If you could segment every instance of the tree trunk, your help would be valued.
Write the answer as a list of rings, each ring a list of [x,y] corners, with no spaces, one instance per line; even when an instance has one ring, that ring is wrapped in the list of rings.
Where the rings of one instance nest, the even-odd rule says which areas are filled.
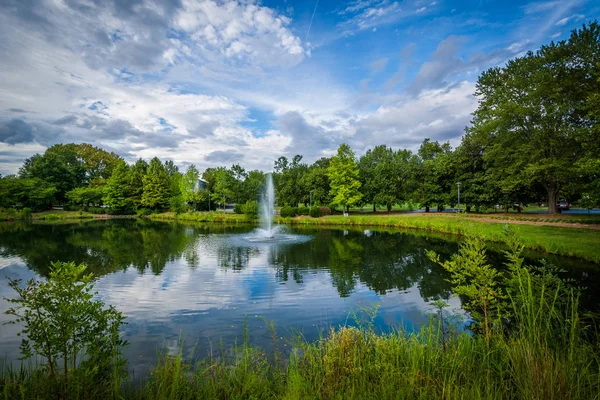
[[[466,209],[466,213],[470,213],[471,211],[471,206],[467,206]]]
[[[376,211],[376,205],[377,204],[373,203],[373,213],[377,212]]]
[[[552,182],[545,185],[547,190],[548,198],[548,213],[550,214],[554,214],[558,213],[557,206],[556,208],[557,196],[560,189],[558,185],[556,183]]]
[[[428,206],[426,206],[425,212],[430,212],[430,207]]]
[[[387,211],[390,212],[392,211],[392,204],[387,204]]]

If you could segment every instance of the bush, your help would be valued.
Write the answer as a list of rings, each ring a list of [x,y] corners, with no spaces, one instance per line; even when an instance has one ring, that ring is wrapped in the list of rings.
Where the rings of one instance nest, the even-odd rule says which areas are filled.
[[[285,206],[281,208],[280,212],[280,216],[285,218],[286,217],[295,217],[297,214],[297,207]]]
[[[31,217],[31,209],[27,207],[26,207],[22,209],[22,217],[26,219],[30,219]]]
[[[321,206],[320,209],[321,214],[322,216],[327,215],[331,215],[332,213],[332,211],[330,207],[325,206]]]
[[[298,215],[309,215],[310,209],[307,207],[298,207],[297,211]]]
[[[150,215],[152,214],[152,210],[148,208],[141,208],[136,210],[136,214],[139,216],[145,216]]]
[[[257,218],[259,211],[259,205],[257,201],[255,200],[250,200],[246,202],[246,203],[243,207],[243,212],[248,218],[253,219]]]
[[[310,211],[309,215],[314,218],[318,218],[321,217],[321,209],[318,207],[313,207]]]
[[[244,205],[240,203],[236,203],[234,207],[234,213],[239,214],[244,214]]]

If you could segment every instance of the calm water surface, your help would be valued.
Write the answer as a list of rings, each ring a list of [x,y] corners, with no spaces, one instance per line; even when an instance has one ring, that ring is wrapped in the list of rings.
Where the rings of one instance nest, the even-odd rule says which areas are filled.
[[[9,306],[4,297],[14,296],[5,277],[25,280],[47,276],[49,262],[58,260],[85,263],[98,278],[96,286],[100,298],[123,312],[128,320],[123,332],[130,345],[124,350],[133,371],[142,374],[156,362],[157,349],[175,352],[183,340],[184,352],[202,356],[218,351],[221,340],[226,348],[241,339],[246,316],[251,343],[267,348],[273,344],[261,316],[275,322],[283,349],[287,339],[300,332],[310,341],[330,325],[351,324],[350,312],[366,307],[380,306],[375,322],[378,329],[386,330],[393,326],[414,329],[426,323],[432,300],[443,298],[455,309],[460,310],[460,299],[454,296],[445,271],[427,259],[425,251],[431,249],[447,257],[458,250],[457,239],[450,236],[401,233],[397,231],[354,229],[286,229],[298,237],[292,242],[281,244],[254,243],[247,240],[254,228],[222,225],[197,225],[131,220],[111,220],[59,225],[38,225],[0,224],[0,323],[8,320],[4,313]],[[575,279],[583,286],[598,287],[600,277],[597,266],[571,259],[546,256],[550,261],[569,270],[568,276]],[[5,325],[0,327],[0,359],[17,360],[19,342],[17,325]],[[502,265],[499,249],[491,249],[491,263]],[[598,308],[597,300],[586,294],[584,302],[588,308]],[[542,255],[530,254],[530,262],[536,262]]]

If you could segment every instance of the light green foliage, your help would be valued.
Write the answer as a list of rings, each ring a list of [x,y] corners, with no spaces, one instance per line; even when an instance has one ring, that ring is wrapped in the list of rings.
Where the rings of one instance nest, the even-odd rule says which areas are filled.
[[[242,210],[244,214],[249,219],[254,219],[258,218],[259,210],[259,205],[258,201],[254,200],[248,200],[244,205]]]
[[[232,201],[235,196],[234,190],[236,185],[236,181],[232,171],[221,167],[215,173],[214,177],[213,194],[211,197],[215,204],[219,204],[223,205],[227,203]]]
[[[142,195],[141,202],[142,206],[154,209],[164,209],[168,207],[171,189],[171,185],[168,171],[158,158],[154,157],[151,161],[146,174],[143,179],[143,186],[144,190]]]
[[[104,203],[112,209],[121,212],[130,212],[133,208],[133,201],[129,198],[130,188],[130,168],[123,160],[115,167],[111,176],[107,181],[104,187],[104,194],[103,199]]]
[[[328,171],[331,189],[330,194],[333,198],[331,203],[342,206],[347,209],[358,204],[361,200],[363,195],[360,191],[361,184],[359,178],[359,169],[356,162],[354,153],[347,144],[342,144],[339,148],[336,156],[332,157]]]
[[[182,200],[188,204],[192,204],[195,210],[198,208],[198,203],[204,200],[202,195],[197,188],[198,183],[199,179],[199,172],[193,164],[188,167],[186,173],[182,177],[180,184],[180,189]]]
[[[102,201],[103,193],[103,189],[96,187],[91,187],[79,187],[72,190],[66,193],[66,197],[67,197],[71,204],[78,205],[82,205],[86,206],[98,204]]]
[[[71,144],[66,146],[71,146],[81,161],[85,172],[87,182],[93,186],[97,186],[102,184],[107,179],[111,176],[113,170],[120,161],[122,161],[122,158],[113,152],[108,152],[102,149],[86,143],[79,144]]]
[[[486,338],[490,338],[492,326],[495,322],[497,329],[502,316],[502,300],[504,296],[501,286],[502,276],[497,270],[487,263],[487,259],[484,241],[476,236],[469,236],[460,246],[459,253],[454,255],[450,260],[442,262],[437,254],[429,251],[428,256],[433,262],[438,263],[452,274],[452,281],[455,293],[465,297],[468,301],[464,305],[475,317],[479,322]]]
[[[56,262],[51,265],[48,281],[40,281],[30,280],[24,288],[18,280],[10,280],[10,285],[16,293],[17,298],[7,300],[15,306],[5,312],[15,318],[10,322],[23,324],[21,350],[24,360],[36,356],[41,357],[43,367],[55,385],[63,389],[63,396],[68,393],[70,381],[79,373],[84,373],[98,384],[117,369],[122,375],[124,364],[119,356],[122,347],[126,344],[120,337],[119,328],[124,322],[124,316],[113,307],[105,308],[102,301],[94,299],[93,278],[91,274],[84,275],[87,266]],[[53,387],[47,389],[52,392]]]

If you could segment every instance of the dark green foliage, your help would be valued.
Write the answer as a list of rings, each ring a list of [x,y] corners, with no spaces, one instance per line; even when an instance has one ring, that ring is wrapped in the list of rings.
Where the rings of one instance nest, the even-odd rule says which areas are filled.
[[[295,217],[297,214],[297,207],[285,206],[281,208],[280,212],[280,216],[285,218],[288,217]]]
[[[234,213],[238,214],[242,214],[245,212],[243,211],[244,205],[242,204],[236,203],[234,207]]]
[[[322,216],[321,211],[322,210],[318,207],[314,207],[310,210],[309,215],[314,218],[318,218]]]
[[[308,207],[298,207],[297,210],[297,214],[303,216],[308,215],[310,210]]]
[[[597,159],[597,137],[593,133],[598,119],[589,109],[590,100],[600,89],[600,26],[595,22],[572,33],[568,41],[554,42],[524,56],[509,61],[506,66],[491,68],[478,78],[476,95],[480,97],[480,103],[468,132],[485,147],[483,158],[490,173],[501,188],[507,191],[517,191],[536,185],[544,187],[550,213],[556,212],[555,204],[560,190],[572,190],[582,183],[582,179],[587,173],[582,167],[588,159]]]

